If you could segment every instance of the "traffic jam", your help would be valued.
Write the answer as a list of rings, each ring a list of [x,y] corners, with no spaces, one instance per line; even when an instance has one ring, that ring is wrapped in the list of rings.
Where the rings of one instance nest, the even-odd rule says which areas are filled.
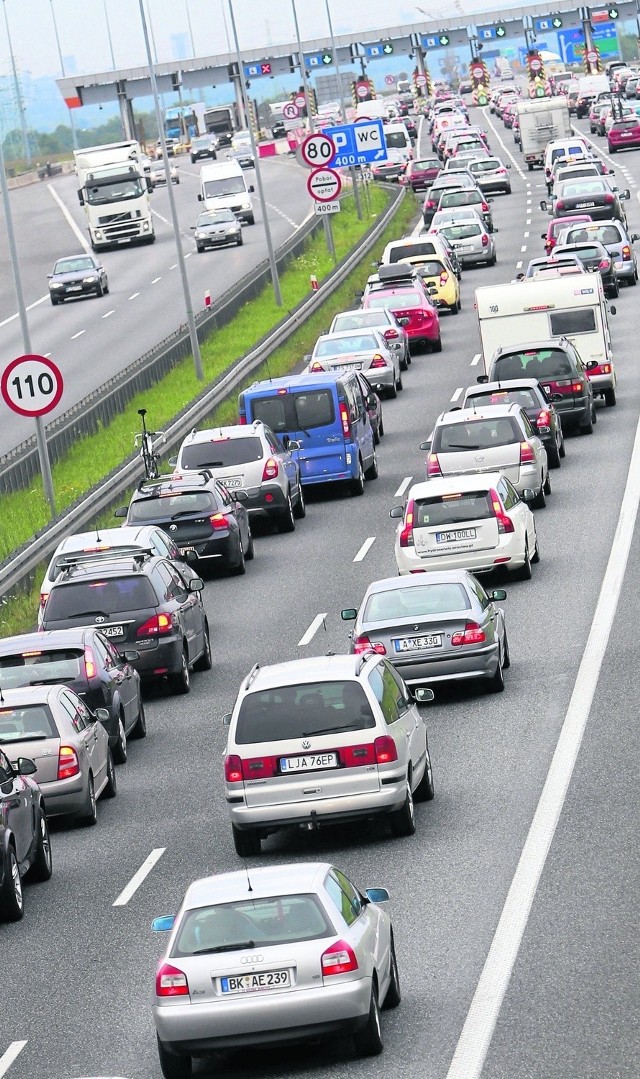
[[[371,129],[385,137],[389,157],[369,164],[371,179],[401,184],[417,207],[412,231],[388,242],[348,306],[334,314],[293,373],[249,384],[239,393],[237,423],[190,432],[162,474],[141,480],[110,526],[64,536],[48,563],[31,632],[0,639],[0,921],[19,923],[33,898],[28,884],[51,879],[58,832],[90,856],[108,817],[107,802],[127,791],[129,754],[136,744],[136,765],[155,750],[151,715],[180,707],[180,699],[214,681],[223,611],[215,596],[221,579],[234,576],[232,602],[246,603],[254,561],[274,534],[286,568],[287,536],[334,512],[358,518],[385,466],[385,435],[402,439],[402,412],[416,369],[446,370],[462,312],[474,311],[468,384],[435,404],[441,409],[420,443],[424,472],[407,478],[386,505],[389,575],[369,581],[360,602],[327,584],[326,606],[338,612],[347,646],[326,655],[316,634],[326,614],[309,631],[310,654],[263,663],[260,626],[231,709],[221,717],[226,745],[211,782],[237,861],[233,868],[183,883],[180,909],[152,921],[161,953],[156,972],[147,971],[160,1073],[167,1079],[187,1079],[219,1053],[346,1038],[357,1058],[382,1054],[386,1012],[401,1005],[402,951],[390,912],[394,888],[359,880],[341,829],[371,821],[386,841],[418,844],[439,786],[432,728],[439,704],[457,686],[467,700],[509,692],[510,668],[522,659],[511,640],[508,594],[513,582],[531,582],[546,554],[541,524],[557,472],[609,418],[621,392],[615,362],[615,314],[638,279],[629,190],[614,176],[608,154],[640,144],[640,106],[623,104],[620,71],[576,98],[591,135],[573,123],[569,82],[542,99],[525,97],[510,79],[487,87],[487,106],[479,110],[441,82],[427,100],[406,92],[388,99]],[[536,205],[549,223],[516,268],[502,256],[507,209],[529,176],[541,187]],[[348,185],[349,149],[324,166],[321,142],[308,146],[304,179],[316,202],[329,206]],[[317,854],[315,835],[336,836],[335,862],[329,837]],[[406,876],[412,875],[411,848],[406,846]]]

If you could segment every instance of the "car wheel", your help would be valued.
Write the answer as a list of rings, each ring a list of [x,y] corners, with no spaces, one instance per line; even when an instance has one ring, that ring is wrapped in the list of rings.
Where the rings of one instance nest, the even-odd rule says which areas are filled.
[[[399,371],[398,377],[396,383],[396,387],[399,393],[402,391],[404,387],[401,373]]]
[[[503,692],[505,687],[503,671],[503,663],[501,654],[499,652],[497,668],[493,676],[488,679],[486,688],[489,693],[499,693]]]
[[[102,286],[98,284],[95,291],[95,294],[97,298],[101,298],[104,294]]]
[[[184,695],[190,693],[190,676],[187,653],[183,648],[181,655],[180,668],[178,672],[172,675],[170,680],[173,691],[176,694]]]
[[[298,489],[298,499],[294,508],[294,514],[297,520],[306,518],[306,506],[303,489],[301,482],[299,480]]]
[[[429,752],[427,750],[426,759],[426,764],[425,771],[421,780],[413,793],[414,802],[429,801],[433,800],[435,793],[431,761]]]
[[[439,336],[433,344],[432,349],[433,353],[438,353],[442,352],[442,345],[441,336]]]
[[[407,777],[405,799],[401,808],[390,813],[390,821],[391,829],[394,835],[399,837],[413,835],[415,831],[414,802],[409,780]]]
[[[633,276],[629,279],[628,283],[629,287],[632,287],[637,285],[638,279],[638,275],[637,268],[634,272]]]
[[[394,376],[394,381],[390,387],[387,387],[387,396],[392,399],[396,399],[398,391]]]
[[[245,560],[250,561],[254,559],[255,555],[255,550],[253,534],[249,528],[248,546],[245,555]]]
[[[533,554],[531,558],[531,564],[537,564],[540,562],[540,558],[539,543],[538,538],[536,533],[534,550]]]
[[[359,455],[358,462],[358,473],[356,479],[350,481],[350,489],[353,496],[360,496],[364,494],[365,486],[365,479],[363,465],[361,457]]]
[[[542,509],[546,507],[546,495],[544,487],[544,484],[542,485],[538,493],[530,503],[532,509]]]
[[[490,266],[495,266],[497,263],[497,256],[494,252],[494,254],[487,264]]]
[[[131,732],[131,737],[137,739],[142,739],[146,737],[147,732],[146,717],[142,700],[139,700],[139,711],[137,720]]]
[[[374,982],[372,985],[370,1007],[366,1025],[353,1036],[356,1053],[360,1056],[366,1057],[379,1055],[383,1050],[377,988]]]
[[[108,282],[106,279],[103,288],[105,294],[109,294],[109,287]]]
[[[244,241],[242,235],[240,235],[237,240],[237,246],[242,246]]]
[[[228,572],[230,576],[243,575],[246,573],[246,561],[241,537],[239,533],[238,538],[238,553],[235,565],[228,566]]]
[[[460,312],[460,307],[459,302],[456,302],[456,303],[449,305],[449,310],[451,314],[452,315],[456,315]]]
[[[551,483],[548,470],[547,472],[543,488],[545,495],[547,496],[551,494]]]
[[[253,214],[247,218],[247,224],[250,225],[254,225],[255,223],[255,218]]]
[[[392,1009],[398,1006],[401,1001],[401,993],[399,973],[395,948],[394,938],[392,932],[390,946],[390,980],[386,995],[383,1004],[383,1010]]]
[[[408,360],[405,354],[399,361],[399,367],[400,371],[406,371],[408,368]]]
[[[564,438],[564,434],[562,432],[560,445],[558,449],[559,457],[564,459],[566,455],[566,450]]]
[[[30,881],[41,882],[49,880],[52,875],[52,857],[50,839],[46,815],[42,807],[39,812],[38,829],[38,836],[35,857],[27,876]]]
[[[378,428],[373,428],[373,439],[374,447],[380,444],[380,437]]]
[[[23,917],[24,909],[22,886],[16,854],[14,848],[10,845],[7,851],[3,886],[0,892],[0,919],[10,922],[18,921]]]
[[[112,751],[114,760],[117,764],[124,764],[127,760],[127,739],[122,716],[120,713],[118,721],[118,739],[114,746]]]
[[[194,664],[194,670],[199,671],[206,671],[212,669],[212,654],[208,622],[205,621],[204,626],[204,647],[203,652],[199,659]]]
[[[51,296],[50,298],[52,306],[57,306],[59,301],[57,297]]]
[[[381,440],[384,436],[384,430],[383,417],[381,412],[378,427],[378,435]]]
[[[117,781],[113,755],[110,750],[108,751],[107,766],[107,783],[103,792],[104,799],[111,799],[115,797],[117,793]]]
[[[610,388],[604,391],[604,395],[605,405],[608,407],[612,407],[616,405],[616,395],[615,388]]]
[[[406,366],[407,367],[411,365],[412,361],[411,353],[409,348],[407,348],[405,356],[405,360]]]
[[[203,253],[205,249],[204,245],[197,244],[197,253]]]
[[[554,440],[554,445],[546,447],[547,451],[548,465],[550,469],[557,469],[561,467],[560,452],[557,444]]]
[[[295,521],[290,491],[287,491],[287,503],[285,508],[278,516],[277,523],[279,533],[292,533],[295,529]]]
[[[97,823],[97,806],[93,776],[89,774],[87,795],[84,809],[78,814],[78,818],[84,826],[91,827]]]
[[[580,434],[589,435],[593,433],[593,411],[592,409],[589,415],[589,419],[580,424],[579,430]]]
[[[190,1055],[176,1055],[168,1052],[158,1037],[157,1042],[160,1065],[164,1079],[189,1079],[192,1075],[192,1059]]]
[[[232,825],[232,833],[235,849],[238,856],[242,858],[255,856],[259,856],[261,852],[261,837],[255,830],[241,830]]]
[[[374,449],[374,453],[372,463],[366,471],[365,476],[367,480],[374,480],[378,478],[379,472],[378,467],[377,456]]]
[[[503,663],[503,670],[509,669],[511,665],[510,659],[510,655],[508,639],[505,630],[504,640]]]
[[[620,290],[619,281],[616,279],[615,283],[609,287],[608,292],[608,297],[612,299],[618,298],[620,294]]]
[[[530,580],[532,576],[531,561],[529,553],[528,541],[525,541],[524,563],[519,569],[517,573],[518,580]]]
[[[510,195],[512,192],[512,190],[510,186],[505,188],[505,193],[506,195]]]

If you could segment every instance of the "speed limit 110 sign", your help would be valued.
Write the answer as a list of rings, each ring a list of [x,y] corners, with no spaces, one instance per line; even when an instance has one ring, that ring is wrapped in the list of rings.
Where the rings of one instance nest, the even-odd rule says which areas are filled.
[[[0,392],[3,399],[10,409],[22,416],[34,418],[44,415],[55,409],[61,399],[63,391],[63,378],[60,369],[47,357],[35,355],[22,355],[10,362],[4,370],[0,382]]]
[[[316,133],[308,136],[302,143],[300,151],[303,162],[309,167],[314,168],[319,168],[327,165],[336,156],[336,147],[332,139],[325,135],[320,133]]]

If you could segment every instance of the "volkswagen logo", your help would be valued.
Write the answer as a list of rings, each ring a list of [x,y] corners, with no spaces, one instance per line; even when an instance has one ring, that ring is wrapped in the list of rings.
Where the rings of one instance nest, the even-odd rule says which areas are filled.
[[[241,963],[246,965],[251,964],[257,963],[261,963],[264,961],[264,957],[261,955],[252,955],[250,956],[245,956],[241,958]]]
[[[177,529],[177,525],[171,523],[169,531],[176,531]]]
[[[306,739],[302,741],[302,748],[306,750],[310,749],[311,745],[311,742],[307,739]]]
[[[98,623],[104,623],[105,621],[105,617],[101,615],[99,615],[95,617],[95,622]]]

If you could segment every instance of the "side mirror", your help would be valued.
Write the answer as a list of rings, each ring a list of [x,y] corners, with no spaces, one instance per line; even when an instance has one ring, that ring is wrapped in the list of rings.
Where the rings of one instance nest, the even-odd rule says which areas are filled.
[[[190,230],[193,231],[195,231],[196,227],[195,225],[191,226],[190,225]]]
[[[231,724],[232,717],[232,713],[227,713],[223,715],[222,720],[223,725],[228,726]]]
[[[79,203],[82,207],[84,204],[84,199],[83,195],[82,190],[78,190],[77,195],[78,193],[78,197]]]
[[[609,309],[610,313],[613,315],[615,315],[617,313],[617,309],[615,305],[611,305]]]
[[[128,662],[133,662],[139,659],[139,652],[136,650],[127,650],[123,653],[121,653],[124,659]]]
[[[355,620],[357,616],[357,611],[354,607],[349,609],[343,609],[341,612],[341,620]]]
[[[620,195],[621,199],[628,200],[630,200],[630,193],[629,189],[624,190]]]
[[[298,441],[289,439],[287,447],[288,452],[292,452],[301,449],[301,443]]]
[[[176,455],[169,458],[168,461],[169,466],[173,468],[177,466],[177,455]]]
[[[522,495],[523,501],[528,502],[532,502],[535,498],[535,492],[531,489],[524,489]]]
[[[249,193],[254,193],[255,189],[254,185],[249,185],[248,188]]]
[[[548,209],[546,200],[541,200],[539,204],[541,210],[545,211],[545,213]]]
[[[636,234],[632,234],[630,238],[632,243],[633,242],[640,240],[640,235]]]
[[[507,594],[506,590],[502,589],[496,589],[491,592],[490,597],[493,601],[502,601],[507,598]]]
[[[419,703],[431,703],[434,699],[434,692],[430,688],[422,687],[414,690],[414,698]]]
[[[421,443],[419,447],[421,451],[431,452],[432,440],[428,440]]]
[[[545,233],[541,234],[540,234],[542,239],[545,240],[547,240],[547,234]]]
[[[173,929],[175,922],[175,916],[160,916],[162,917],[155,918],[152,923],[152,931],[157,932],[167,932]]]
[[[108,709],[104,708],[97,708],[95,711],[95,718],[100,721],[103,722],[109,721],[110,717],[110,713]]]
[[[247,502],[249,497],[246,491],[242,490],[234,490],[234,496],[235,500],[240,503]]]
[[[118,507],[114,512],[114,517],[119,518],[126,518],[127,514],[127,507]]]
[[[488,375],[484,374],[486,375],[478,375],[476,381],[480,384],[484,384],[488,382],[489,380]]]
[[[204,197],[202,193],[198,193],[197,197],[198,199],[198,201],[204,201]]]
[[[390,892],[385,888],[366,888],[365,893],[368,902],[377,904],[390,901]]]
[[[404,506],[394,506],[389,512],[390,518],[395,519],[404,519]]]
[[[507,163],[506,166],[507,169],[511,169],[511,167],[512,167],[510,163]]]
[[[35,763],[31,758],[25,757],[19,757],[16,762],[15,769],[18,775],[26,776],[33,775],[37,772],[37,767]]]
[[[362,290],[356,290],[355,295],[356,299],[362,299],[364,296],[364,291]]]
[[[181,559],[188,564],[196,564],[198,560],[197,553],[193,550],[187,550],[181,555]]]
[[[311,360],[312,358],[312,354],[304,354],[303,357],[303,361],[308,364]]]
[[[598,366],[598,361],[592,360],[586,362],[586,369],[589,370],[593,369]]]
[[[53,273],[48,273],[47,276],[48,279],[52,279],[53,277]]]
[[[192,577],[188,583],[188,587],[190,592],[198,592],[204,589],[204,583],[202,579],[198,577]]]

